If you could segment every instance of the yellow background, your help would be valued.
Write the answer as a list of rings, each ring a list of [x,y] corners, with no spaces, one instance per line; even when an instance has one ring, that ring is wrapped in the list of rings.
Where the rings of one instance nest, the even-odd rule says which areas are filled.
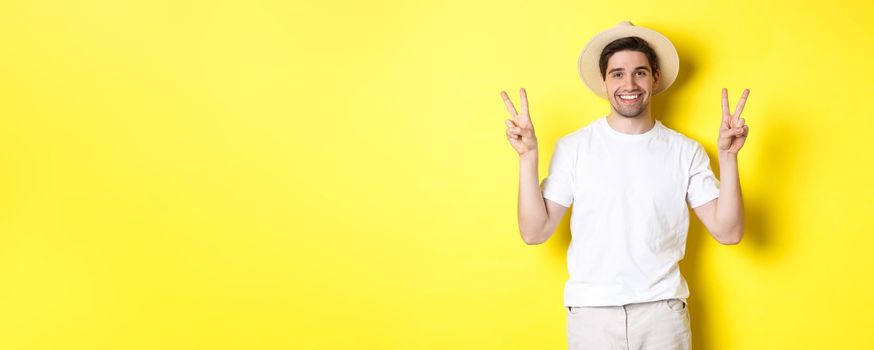
[[[806,4],[754,1],[624,1],[620,2],[524,1],[59,1],[7,0],[0,7],[0,349],[566,349],[562,292],[567,273],[568,216],[547,244],[527,247],[520,239],[516,223],[519,163],[504,134],[507,115],[498,92],[506,89],[518,107],[518,88],[526,87],[540,147],[540,178],[545,177],[555,140],[607,113],[609,106],[586,89],[575,72],[578,54],[590,37],[624,19],[662,32],[673,40],[681,56],[680,78],[667,93],[655,99],[655,117],[706,146],[716,171],[715,144],[720,115],[720,88],[728,87],[733,107],[743,87],[752,90],[744,114],[751,133],[739,157],[748,228],[740,246],[721,246],[693,219],[683,271],[691,287],[690,305],[695,349],[874,349],[874,283],[872,279],[874,236],[874,150],[872,99],[873,6],[868,1],[834,1]]]

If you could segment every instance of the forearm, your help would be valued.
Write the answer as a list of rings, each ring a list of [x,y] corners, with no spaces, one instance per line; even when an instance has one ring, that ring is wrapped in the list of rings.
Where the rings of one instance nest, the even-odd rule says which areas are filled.
[[[526,152],[520,158],[520,182],[518,202],[518,219],[520,231],[525,242],[531,244],[542,242],[545,238],[541,237],[544,233],[543,231],[547,221],[548,215],[539,182],[538,169],[538,159],[537,150]]]
[[[720,185],[716,208],[716,216],[715,220],[717,224],[718,230],[717,236],[721,237],[720,241],[736,243],[740,241],[742,237],[744,228],[744,214],[742,194],[739,181],[737,153],[719,152],[718,156],[720,167]]]

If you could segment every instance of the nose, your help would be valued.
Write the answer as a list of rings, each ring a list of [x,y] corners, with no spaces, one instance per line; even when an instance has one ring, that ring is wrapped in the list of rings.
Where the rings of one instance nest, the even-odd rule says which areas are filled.
[[[621,82],[621,86],[625,91],[629,91],[636,90],[637,85],[636,82],[632,76],[632,74],[629,74],[624,76]]]

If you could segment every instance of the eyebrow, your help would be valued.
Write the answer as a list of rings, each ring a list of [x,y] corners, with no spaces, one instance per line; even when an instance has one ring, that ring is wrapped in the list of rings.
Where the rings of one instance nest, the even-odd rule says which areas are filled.
[[[647,71],[651,70],[646,66],[639,66],[633,69],[636,70],[643,69]],[[622,68],[616,68],[609,70],[608,73],[611,73],[615,71],[621,71],[624,69]]]

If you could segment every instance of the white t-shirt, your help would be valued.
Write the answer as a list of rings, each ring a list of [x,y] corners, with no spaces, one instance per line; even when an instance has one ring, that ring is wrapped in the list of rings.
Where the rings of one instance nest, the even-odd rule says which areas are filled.
[[[689,293],[688,286],[680,272],[678,263],[684,257],[689,221],[689,212],[686,201],[693,209],[719,197],[718,182],[709,165],[709,158],[700,143],[665,126],[658,119],[653,128],[642,134],[626,134],[613,129],[602,117],[558,140],[551,161],[548,177],[543,180],[542,187],[545,198],[568,207],[573,203],[570,226],[572,236],[567,255],[569,278],[565,286],[564,297],[565,306],[614,306],[673,298],[687,299]]]

